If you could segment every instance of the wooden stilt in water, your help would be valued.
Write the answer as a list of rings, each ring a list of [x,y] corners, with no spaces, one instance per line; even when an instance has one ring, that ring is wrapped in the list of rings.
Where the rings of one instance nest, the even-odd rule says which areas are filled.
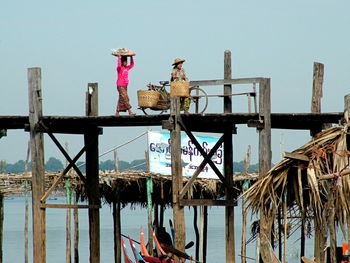
[[[148,241],[149,247],[148,247],[150,256],[151,255],[153,255],[153,231],[152,212],[152,200],[153,184],[152,177],[148,177],[146,182],[147,186],[147,202],[148,220]]]
[[[4,214],[4,198],[3,194],[0,193],[0,263],[4,262],[3,261],[3,232]]]
[[[301,221],[301,244],[300,253],[300,257],[304,257],[305,255],[305,211],[300,212],[302,213],[301,218],[302,216]],[[303,263],[302,261],[301,259],[301,263]]]
[[[195,234],[196,239],[195,242],[195,259],[199,260],[199,231],[197,223],[198,219],[198,211],[197,206],[193,206],[194,213],[193,222]]]
[[[91,127],[85,132],[84,137],[84,142],[86,146],[88,145],[86,152],[86,187],[89,205],[100,205],[99,186],[99,168],[98,139],[99,133],[97,127]],[[90,248],[90,263],[100,263],[100,226],[99,209],[93,208],[89,208],[89,226]],[[97,83],[88,83],[88,91],[86,94],[86,112],[87,116],[98,116],[98,88]]]
[[[233,201],[234,196],[232,192],[233,180],[233,158],[232,135],[233,126],[229,126],[225,128],[224,137],[224,174],[226,181],[230,188],[231,189],[226,189],[226,200]],[[225,219],[226,247],[226,263],[235,263],[235,250],[234,227],[234,206],[225,206]],[[231,79],[232,77],[231,56],[231,52],[227,49],[224,54],[224,79]],[[232,96],[224,96],[224,113],[232,113]],[[224,85],[224,95],[228,95],[232,94],[232,85]]]
[[[170,114],[173,121],[174,127],[170,130],[171,146],[171,158],[172,164],[171,168],[172,176],[172,191],[173,213],[175,236],[174,245],[177,250],[183,251],[185,250],[186,234],[185,230],[185,226],[184,207],[180,206],[178,197],[181,190],[183,186],[182,169],[181,152],[181,131],[180,126],[178,122],[180,111],[180,98],[176,97],[172,97],[171,100]]]
[[[259,120],[262,121],[262,127],[258,127],[259,135],[259,172],[260,176],[265,175],[269,170],[271,166],[271,160],[272,156],[271,149],[271,111],[270,88],[270,79],[264,78],[259,83]],[[266,244],[266,242],[270,242],[271,227],[271,216],[264,213],[266,207],[260,207],[260,244]],[[264,245],[260,247],[261,261],[268,260],[269,256],[269,251],[267,251],[266,246]]]
[[[283,195],[283,213],[284,231],[284,244],[283,259],[283,263],[287,263],[287,235],[288,237],[287,226],[288,226],[287,223],[287,196],[285,192]]]
[[[41,198],[45,193],[45,182],[44,178],[45,174],[44,147],[44,140],[42,132],[36,132],[36,128],[39,124],[39,120],[42,116],[42,101],[41,78],[41,68],[29,68],[28,71],[29,97],[29,115],[30,137],[31,149],[32,171],[32,201],[33,235],[33,263],[46,263],[46,212],[44,208],[41,208],[42,203]]]
[[[79,226],[79,217],[78,208],[74,208],[73,210],[74,226],[74,263],[79,263]],[[76,206],[77,202],[78,202],[76,193],[75,192],[74,199],[74,203]]]
[[[28,263],[29,259],[28,254],[28,234],[29,214],[29,209],[28,190],[28,182],[27,180],[22,184],[24,184],[24,188],[25,206],[25,217],[24,222],[25,220],[24,227],[24,263]],[[24,170],[24,175],[27,176],[28,174],[28,166],[30,155],[30,142],[29,140],[28,144],[26,160]]]
[[[281,213],[281,207],[278,207],[277,215],[278,219],[277,217],[278,227],[278,234],[279,250],[279,260],[282,261],[282,230]]]
[[[242,263],[246,263],[246,242],[247,214],[246,201],[244,196],[242,199],[242,229],[241,248],[241,261]],[[250,163],[251,147],[249,144],[248,148],[247,153],[244,159],[244,174],[247,175],[249,171]],[[244,193],[249,187],[249,181],[245,181],[242,187]]]
[[[119,198],[117,198],[118,199],[117,201],[113,201],[113,213],[114,233],[114,253],[115,263],[121,263],[121,228],[120,203]]]
[[[330,263],[337,263],[336,251],[337,245],[336,237],[335,220],[335,215],[334,198],[334,194],[331,186],[330,186],[328,191],[329,191],[328,195],[329,211],[328,224],[329,228],[330,246]]]
[[[200,209],[200,222],[199,241],[199,258],[196,258],[201,262],[206,263],[207,251],[207,227],[208,223],[207,206],[201,206]]]
[[[71,253],[71,210],[72,209],[68,208],[66,210],[66,263],[70,263],[72,262]],[[69,179],[66,179],[66,202],[67,204],[71,204],[71,194],[70,183]]]

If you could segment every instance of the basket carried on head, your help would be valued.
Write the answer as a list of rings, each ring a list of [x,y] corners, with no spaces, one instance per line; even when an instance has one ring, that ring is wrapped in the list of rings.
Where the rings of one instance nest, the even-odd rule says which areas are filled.
[[[138,101],[138,105],[140,108],[144,108],[148,107],[153,108],[151,107],[156,107],[159,100],[160,94],[159,92],[151,90],[139,90],[137,91]]]
[[[174,81],[170,83],[170,96],[173,97],[189,97],[189,82],[185,81]]]

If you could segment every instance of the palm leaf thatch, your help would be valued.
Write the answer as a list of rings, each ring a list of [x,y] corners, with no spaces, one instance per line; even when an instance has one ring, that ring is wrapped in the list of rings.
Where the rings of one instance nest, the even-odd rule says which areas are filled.
[[[307,156],[309,161],[287,158],[278,163],[266,174],[262,174],[256,182],[244,194],[248,202],[248,207],[254,213],[258,213],[274,217],[278,208],[282,201],[283,195],[286,194],[288,209],[294,209],[296,205],[300,211],[304,211],[309,214],[313,214],[316,221],[319,225],[324,225],[326,219],[322,214],[327,207],[329,194],[333,194],[336,220],[342,227],[343,231],[348,216],[350,216],[350,178],[344,169],[348,169],[350,152],[347,149],[347,126],[337,126],[319,133],[309,142],[291,153]]]

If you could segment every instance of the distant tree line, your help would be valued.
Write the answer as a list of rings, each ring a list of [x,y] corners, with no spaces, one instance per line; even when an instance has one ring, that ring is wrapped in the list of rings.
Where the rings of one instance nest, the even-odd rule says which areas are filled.
[[[130,169],[139,170],[146,170],[146,163],[145,159],[138,159],[140,160],[135,160],[131,162],[122,161],[118,161],[119,171]],[[23,173],[25,168],[25,161],[20,160],[15,163],[11,164],[11,163],[2,164],[0,168],[0,172],[5,173]],[[56,172],[64,169],[64,165],[58,158],[50,157],[45,164],[46,171],[52,172]],[[107,160],[105,161],[101,161],[98,168],[102,171],[114,170],[114,160]],[[244,161],[234,162],[233,166],[234,168],[234,172],[243,172],[244,168]],[[252,164],[250,167],[249,172],[254,172],[258,170],[258,164]],[[82,172],[85,172],[85,165],[82,166],[83,162],[77,162],[76,164]],[[31,171],[31,163],[28,163],[28,171]]]

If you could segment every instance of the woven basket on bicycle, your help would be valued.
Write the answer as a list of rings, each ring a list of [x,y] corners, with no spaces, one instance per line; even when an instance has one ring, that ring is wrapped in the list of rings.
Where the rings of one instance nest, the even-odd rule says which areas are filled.
[[[138,106],[141,108],[152,108],[157,107],[158,102],[160,97],[160,93],[156,91],[150,90],[139,90],[137,91],[138,101]]]
[[[185,81],[174,81],[170,83],[170,96],[173,97],[189,97],[189,82]]]

